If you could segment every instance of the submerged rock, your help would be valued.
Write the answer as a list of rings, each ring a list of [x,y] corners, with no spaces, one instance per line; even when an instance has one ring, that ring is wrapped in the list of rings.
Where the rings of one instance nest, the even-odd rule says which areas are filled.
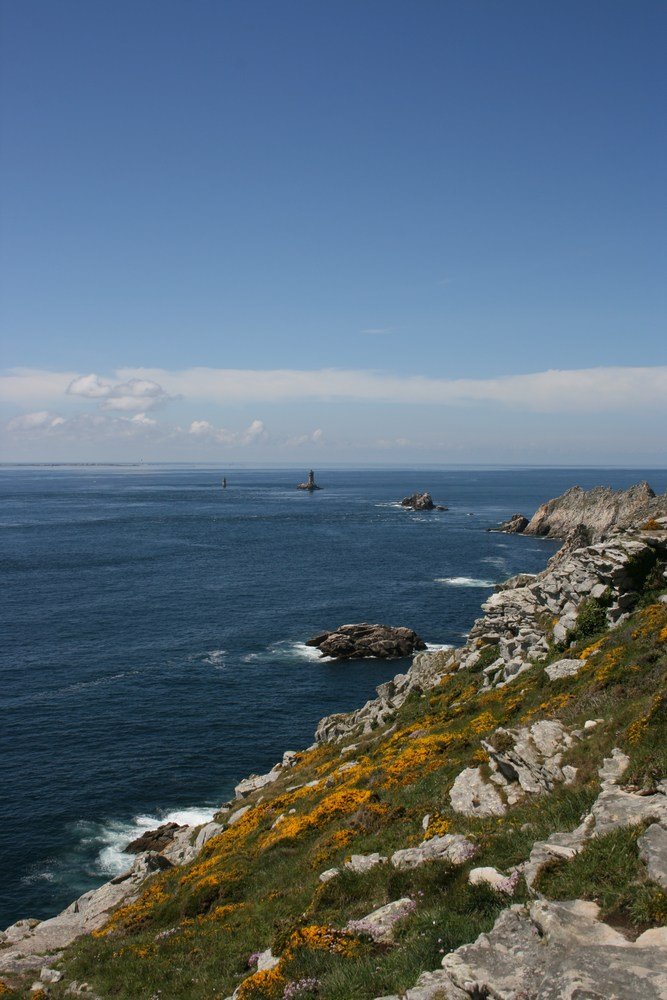
[[[344,625],[333,631],[320,633],[307,641],[305,645],[318,648],[323,655],[339,659],[347,659],[373,657],[378,658],[398,658],[410,656],[416,651],[426,649],[426,644],[412,629],[404,627],[395,627],[379,624],[360,623]]]

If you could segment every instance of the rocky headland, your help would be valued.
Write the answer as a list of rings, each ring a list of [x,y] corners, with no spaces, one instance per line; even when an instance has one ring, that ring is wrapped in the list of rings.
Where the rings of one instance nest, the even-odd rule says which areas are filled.
[[[667,514],[667,496],[657,496],[648,483],[644,481],[624,490],[616,490],[601,486],[587,491],[578,486],[573,487],[560,496],[541,505],[530,520],[523,514],[516,514],[498,527],[502,531],[537,536],[565,539],[574,531],[579,531],[579,537],[591,543],[602,539],[611,529],[620,530],[637,527],[644,521]]]
[[[339,659],[353,659],[370,657],[387,659],[407,657],[420,650],[426,649],[426,644],[420,636],[410,628],[389,626],[380,624],[360,623],[343,625],[334,630],[323,632],[306,641],[306,645],[319,649],[322,655]]]
[[[127,871],[46,921],[20,920],[0,936],[0,995],[42,998],[83,995],[101,1000],[196,1000],[205,996],[243,1000],[634,1000],[665,1000],[667,983],[667,497],[653,497],[642,484],[620,495],[611,491],[570,492],[539,510],[541,532],[572,537],[541,573],[510,578],[486,601],[462,648],[416,653],[408,670],[377,688],[377,697],[356,711],[322,719],[313,744],[304,751],[288,751],[268,773],[246,777],[208,825],[156,830]],[[571,536],[582,524],[592,535]]]

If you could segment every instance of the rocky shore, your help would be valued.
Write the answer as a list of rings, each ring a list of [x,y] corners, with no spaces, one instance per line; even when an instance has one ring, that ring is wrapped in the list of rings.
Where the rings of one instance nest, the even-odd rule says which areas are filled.
[[[357,954],[378,964],[417,945],[435,924],[450,928],[431,951],[442,958],[424,966],[397,992],[355,992],[376,1000],[559,1000],[661,999],[667,996],[667,813],[667,777],[664,762],[667,710],[667,499],[643,484],[626,491],[574,489],[540,508],[522,532],[569,539],[541,573],[507,579],[487,601],[462,648],[429,652],[409,629],[390,630],[418,650],[408,671],[377,687],[377,697],[354,712],[329,716],[318,724],[315,743],[304,752],[288,751],[268,773],[243,779],[210,823],[196,829],[168,824],[129,845],[138,855],[129,870],[83,896],[50,921],[20,920],[0,935],[0,975],[9,976],[8,995],[147,998],[151,987],[127,993],[121,965],[136,947],[152,960],[170,940],[169,970],[188,961],[192,925],[215,947],[218,923],[226,955],[241,934],[257,934],[249,970],[233,965],[234,1000],[329,996],[321,978],[302,976],[307,950],[324,949],[330,962],[352,962]],[[255,862],[263,880],[282,855],[265,853],[279,849],[309,852],[300,873],[266,894],[267,908],[296,892],[287,931],[251,909],[247,930],[232,922],[258,901],[252,878],[243,897],[238,875]],[[614,925],[605,893],[587,889],[588,870],[603,871],[623,849],[634,874],[625,892],[638,894]],[[312,638],[317,649],[345,649],[391,641],[366,622]],[[485,929],[462,939],[450,914],[460,903]],[[120,970],[111,994],[94,978],[112,959]],[[89,965],[69,947],[78,939],[91,942]],[[163,997],[201,997],[183,984]],[[77,968],[88,969],[93,986],[71,976]],[[325,980],[329,964],[314,965]],[[572,864],[581,875],[566,881]]]

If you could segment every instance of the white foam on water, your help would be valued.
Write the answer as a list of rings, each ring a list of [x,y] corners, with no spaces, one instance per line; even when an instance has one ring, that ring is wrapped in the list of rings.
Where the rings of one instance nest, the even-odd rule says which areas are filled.
[[[227,655],[227,651],[225,649],[209,650],[205,653],[202,661],[204,664],[212,666],[218,669],[223,669],[226,665],[225,656]]]
[[[448,650],[454,648],[452,644],[444,643],[432,643],[426,642],[427,651],[434,652],[444,650]]]
[[[468,587],[475,588],[493,588],[495,585],[494,581],[469,577],[459,576],[455,577],[435,578],[434,582],[444,584],[450,586]]]
[[[95,864],[96,869],[103,875],[112,876],[124,871],[131,866],[135,856],[123,850],[128,844],[146,832],[167,823],[176,823],[180,825],[197,826],[210,822],[216,810],[212,808],[193,807],[169,811],[161,816],[144,814],[135,816],[130,820],[111,820],[104,824],[85,824],[86,832],[82,838],[82,845],[89,844],[99,847]]]
[[[296,641],[284,640],[273,643],[261,652],[247,654],[242,658],[244,662],[296,659],[305,660],[309,662],[329,662],[334,658],[322,656],[318,648],[309,646],[304,641]]]

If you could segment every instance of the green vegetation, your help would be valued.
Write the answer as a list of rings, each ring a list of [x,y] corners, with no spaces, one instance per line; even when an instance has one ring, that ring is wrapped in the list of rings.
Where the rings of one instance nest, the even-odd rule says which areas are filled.
[[[471,867],[491,865],[503,872],[527,858],[534,842],[557,830],[574,830],[599,792],[598,766],[615,745],[630,755],[630,780],[647,789],[667,775],[665,668],[667,664],[667,606],[653,602],[637,610],[621,627],[600,634],[598,610],[588,609],[578,622],[580,639],[568,653],[586,661],[578,675],[552,683],[539,663],[504,687],[479,693],[479,676],[459,670],[423,696],[413,692],[390,725],[348,740],[358,745],[352,754],[341,756],[341,744],[327,744],[305,753],[273,786],[246,800],[254,806],[237,823],[210,841],[191,865],[152,875],[138,901],[118,909],[105,928],[69,949],[63,964],[66,980],[88,981],[105,1000],[149,1000],[161,991],[175,1000],[224,1000],[242,981],[241,1000],[281,999],[288,984],[305,983],[299,996],[333,1000],[367,1000],[411,987],[422,970],[438,968],[444,953],[490,929],[509,897],[484,886],[471,886],[466,879]],[[591,718],[604,718],[586,741],[574,744],[564,761],[578,768],[576,782],[545,797],[524,800],[501,818],[469,819],[451,811],[448,791],[462,768],[486,764],[482,744],[498,727],[513,728],[544,718],[558,718],[575,729]],[[664,919],[664,897],[648,882],[636,849],[637,830],[626,830],[593,841],[569,864],[554,864],[541,876],[540,891],[555,898],[582,896],[599,899],[605,915],[643,928]],[[475,859],[457,868],[436,861],[405,872],[383,864],[362,875],[347,870],[323,885],[317,877],[324,869],[341,865],[351,854],[390,853],[423,840],[422,817],[431,815],[428,834],[464,833],[479,849]],[[415,901],[415,911],[400,923],[394,946],[375,944],[362,934],[344,932],[346,922],[405,895]],[[271,973],[254,973],[248,957],[270,946],[283,960]],[[513,901],[526,898],[526,886],[518,885]],[[52,997],[64,997],[63,984],[50,988]],[[489,646],[482,655],[494,658],[498,651]],[[354,767],[339,770],[353,756]]]

